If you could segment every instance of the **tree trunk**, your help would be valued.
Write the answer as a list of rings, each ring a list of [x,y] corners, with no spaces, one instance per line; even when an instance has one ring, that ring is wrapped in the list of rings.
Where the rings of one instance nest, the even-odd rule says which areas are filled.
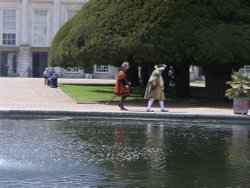
[[[226,81],[228,81],[232,72],[232,67],[229,65],[208,65],[204,67],[205,72],[206,84],[206,91],[209,99],[216,100],[223,100],[225,99]]]
[[[163,72],[162,71],[162,75],[164,82],[164,92],[166,95],[170,93],[169,87],[170,83],[169,76],[170,65],[167,65]]]
[[[127,72],[127,79],[131,82],[132,86],[139,86],[139,82],[138,71],[138,67],[130,67]]]
[[[189,75],[189,65],[184,63],[182,64],[177,64],[173,65],[174,76],[174,80],[175,84],[176,93],[175,93],[177,97],[189,97],[190,95],[190,86],[189,84],[190,80]]]
[[[141,69],[141,85],[142,87],[146,87],[148,82],[148,80],[153,70],[153,67],[147,66],[142,66]]]

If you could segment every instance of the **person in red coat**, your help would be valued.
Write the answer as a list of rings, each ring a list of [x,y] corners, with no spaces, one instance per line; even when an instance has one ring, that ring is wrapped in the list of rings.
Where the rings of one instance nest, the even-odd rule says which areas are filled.
[[[127,79],[126,73],[129,68],[129,63],[125,61],[119,69],[117,74],[116,79],[114,90],[114,94],[117,96],[121,96],[121,99],[118,105],[119,106],[121,110],[127,111],[126,107],[125,109],[124,107],[124,103],[126,99],[130,94],[130,89],[129,85],[130,85]]]

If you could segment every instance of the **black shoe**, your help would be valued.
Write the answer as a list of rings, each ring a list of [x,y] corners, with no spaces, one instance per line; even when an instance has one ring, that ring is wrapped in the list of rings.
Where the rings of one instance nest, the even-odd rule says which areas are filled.
[[[124,111],[128,111],[126,108],[122,107],[121,110]]]

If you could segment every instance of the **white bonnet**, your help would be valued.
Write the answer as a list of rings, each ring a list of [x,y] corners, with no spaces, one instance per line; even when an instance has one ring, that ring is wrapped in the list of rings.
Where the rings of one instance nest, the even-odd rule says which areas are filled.
[[[125,66],[129,65],[129,62],[123,62],[121,66],[121,67],[125,67]]]

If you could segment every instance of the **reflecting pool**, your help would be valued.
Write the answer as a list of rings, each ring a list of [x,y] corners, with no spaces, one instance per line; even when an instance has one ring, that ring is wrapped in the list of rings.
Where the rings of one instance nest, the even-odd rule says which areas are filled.
[[[109,121],[97,119],[68,120],[46,119],[22,119],[16,120],[0,119],[0,187],[103,187],[145,187],[194,188],[198,187],[239,188],[249,187],[250,183],[250,126],[244,125],[211,122],[187,121],[157,121],[149,120],[141,121],[121,120]]]

